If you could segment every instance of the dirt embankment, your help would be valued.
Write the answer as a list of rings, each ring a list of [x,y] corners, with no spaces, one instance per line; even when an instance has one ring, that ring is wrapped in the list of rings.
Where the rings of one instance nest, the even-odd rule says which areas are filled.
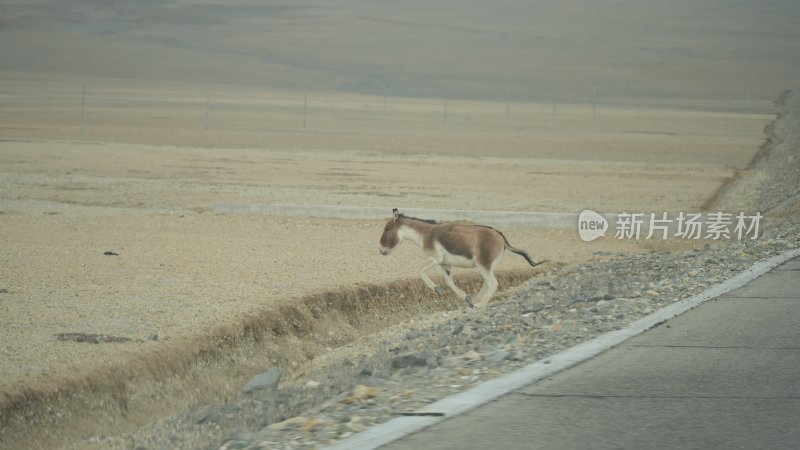
[[[746,170],[738,171],[736,176],[706,205],[706,209],[713,209],[721,211],[758,211],[777,220],[797,220],[800,215],[800,95],[794,91],[784,91],[775,102],[778,114],[776,120],[766,126],[764,131],[767,138],[760,150]]]
[[[5,397],[0,405],[0,448],[45,448],[61,446],[71,441],[96,434],[112,435],[130,430],[154,419],[205,403],[222,401],[237,393],[252,375],[246,368],[270,365],[286,368],[285,380],[297,377],[313,368],[325,355],[349,344],[359,336],[371,334],[397,323],[441,311],[459,309],[463,306],[453,296],[436,296],[415,279],[376,285],[367,285],[309,295],[296,301],[260,311],[237,323],[226,324],[197,339],[177,345],[168,345],[127,363],[102,369],[85,378],[61,380],[46,387],[27,389],[17,394]],[[501,290],[518,285],[536,273],[528,270],[497,273]],[[457,281],[468,290],[474,291],[480,284],[480,277],[467,275]],[[107,343],[84,343],[81,345],[116,345]],[[324,392],[319,392],[320,401],[326,397]]]

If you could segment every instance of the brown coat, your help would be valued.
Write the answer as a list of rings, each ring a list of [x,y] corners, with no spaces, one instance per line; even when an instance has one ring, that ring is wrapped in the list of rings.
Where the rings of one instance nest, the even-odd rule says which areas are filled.
[[[392,218],[387,221],[380,241],[382,254],[387,255],[406,238],[420,246],[429,259],[420,274],[426,285],[438,293],[442,290],[432,282],[425,272],[433,267],[441,266],[445,274],[445,279],[449,287],[461,297],[470,303],[471,297],[456,287],[451,278],[451,267],[476,268],[484,279],[484,284],[477,296],[476,303],[484,307],[497,289],[497,282],[493,274],[494,268],[507,250],[520,255],[533,267],[545,261],[537,263],[525,251],[512,247],[501,232],[491,227],[463,221],[455,222],[439,222],[405,216],[394,209]]]

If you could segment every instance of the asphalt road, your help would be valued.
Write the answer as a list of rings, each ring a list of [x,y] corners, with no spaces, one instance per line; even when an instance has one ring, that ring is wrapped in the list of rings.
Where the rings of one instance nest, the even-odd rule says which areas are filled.
[[[386,450],[481,449],[800,449],[800,258],[795,258],[740,288],[707,302],[577,366],[512,392],[467,413],[451,418],[382,447]]]

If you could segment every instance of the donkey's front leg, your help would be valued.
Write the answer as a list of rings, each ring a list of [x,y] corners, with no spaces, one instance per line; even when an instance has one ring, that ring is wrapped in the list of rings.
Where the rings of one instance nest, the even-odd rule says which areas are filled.
[[[423,264],[424,266],[421,270],[420,275],[424,283],[437,294],[442,294],[442,289],[438,286],[430,279],[425,272],[440,265],[442,261],[438,261],[434,258],[430,258],[430,261],[426,260]]]

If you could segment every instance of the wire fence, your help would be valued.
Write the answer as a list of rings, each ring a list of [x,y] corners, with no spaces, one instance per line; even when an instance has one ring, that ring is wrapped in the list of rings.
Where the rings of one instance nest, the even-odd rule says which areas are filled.
[[[419,132],[537,130],[556,120],[581,120],[646,111],[654,115],[679,111],[769,114],[772,110],[771,101],[750,99],[747,95],[728,100],[635,97],[621,98],[603,96],[603,88],[592,82],[583,97],[561,98],[556,96],[536,102],[504,100],[500,101],[465,100],[450,98],[413,98],[392,96],[388,88],[372,94],[316,90],[310,84],[299,90],[272,90],[266,87],[237,85],[211,82],[195,83],[100,79],[92,80],[48,80],[0,79],[0,139],[56,139],[187,145],[251,146],[261,144],[273,134],[321,133],[336,134],[350,133]]]

